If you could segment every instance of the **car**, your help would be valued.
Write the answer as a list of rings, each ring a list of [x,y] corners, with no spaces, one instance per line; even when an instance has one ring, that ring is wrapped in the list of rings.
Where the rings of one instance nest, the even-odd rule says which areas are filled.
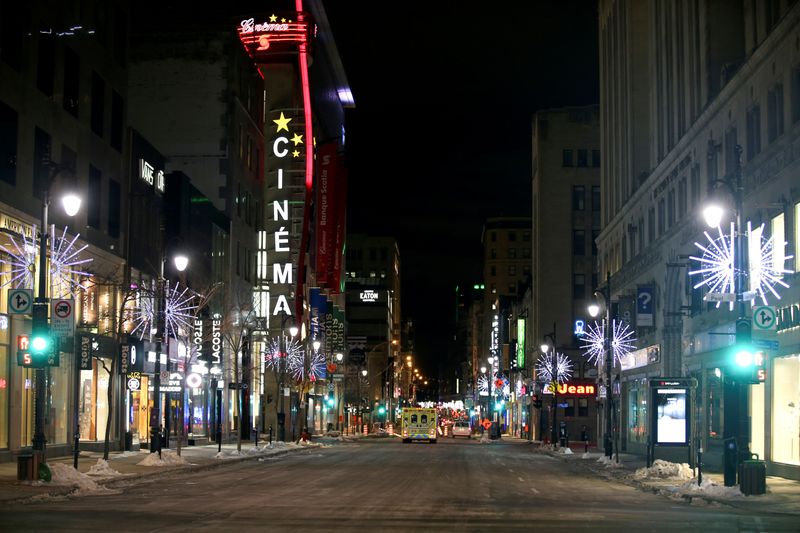
[[[458,437],[462,437],[471,438],[471,429],[470,425],[468,421],[457,421],[453,423],[451,433],[452,438]]]

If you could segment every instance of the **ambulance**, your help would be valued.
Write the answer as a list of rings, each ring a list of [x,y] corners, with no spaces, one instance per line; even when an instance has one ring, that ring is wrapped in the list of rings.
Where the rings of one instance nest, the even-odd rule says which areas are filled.
[[[426,441],[433,443],[437,443],[437,416],[436,409],[430,408],[404,408],[402,414],[402,438],[404,443],[409,443],[413,441]]]

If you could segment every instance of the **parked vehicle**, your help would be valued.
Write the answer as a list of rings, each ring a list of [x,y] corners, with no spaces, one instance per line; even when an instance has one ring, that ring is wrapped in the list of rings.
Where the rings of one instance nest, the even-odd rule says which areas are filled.
[[[437,417],[436,410],[431,408],[404,408],[402,415],[402,438],[404,443],[409,443],[415,440],[424,440],[433,443],[437,443]]]
[[[465,420],[458,420],[453,423],[451,430],[451,438],[460,437],[466,437],[467,439],[471,438],[471,428],[469,422]]]

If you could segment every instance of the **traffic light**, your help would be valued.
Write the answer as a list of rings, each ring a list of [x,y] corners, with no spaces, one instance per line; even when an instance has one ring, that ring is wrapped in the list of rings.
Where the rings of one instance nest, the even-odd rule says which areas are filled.
[[[326,399],[326,402],[329,407],[333,407],[335,404],[334,397],[329,395]]]
[[[381,415],[385,414],[386,411],[385,406],[381,405],[380,405],[378,409],[378,413]]]
[[[759,366],[756,360],[756,351],[751,342],[751,323],[749,319],[738,319],[736,325],[736,341],[733,346],[731,352],[731,365],[733,377],[742,383],[748,383],[755,384],[759,383],[759,378],[758,374]]]
[[[48,362],[53,348],[53,340],[51,336],[48,318],[48,304],[44,303],[34,303],[32,314],[32,333],[29,340],[29,351],[31,358],[31,366],[39,368],[48,366]]]

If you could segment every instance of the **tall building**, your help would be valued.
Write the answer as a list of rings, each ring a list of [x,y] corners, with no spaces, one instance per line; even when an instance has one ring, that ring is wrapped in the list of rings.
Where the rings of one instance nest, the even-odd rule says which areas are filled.
[[[375,409],[381,403],[388,409],[392,405],[396,406],[399,388],[395,378],[403,364],[399,358],[401,350],[401,264],[399,248],[395,239],[390,237],[348,234],[346,293],[346,309],[348,342],[354,345],[357,338],[360,342],[357,350],[350,352],[348,363],[353,373],[360,368],[367,371],[367,408]],[[373,410],[372,422],[381,422]]]
[[[35,396],[42,398],[42,425],[49,455],[67,455],[78,432],[82,448],[100,448],[107,429],[114,447],[123,435],[119,418],[108,419],[109,408],[119,413],[119,393],[108,396],[109,383],[118,376],[109,374],[127,325],[116,319],[114,310],[122,302],[128,182],[126,159],[129,12],[123,2],[90,2],[81,9],[55,2],[16,4],[4,2],[0,7],[0,229],[0,415],[0,461],[10,461],[20,450],[31,446],[35,427]],[[31,333],[30,313],[14,313],[8,307],[8,290],[22,288],[38,290],[39,258],[27,248],[36,249],[45,195],[49,196],[48,228],[51,244],[46,270],[45,291],[48,298],[71,300],[76,327],[60,338],[60,363],[41,370],[44,380],[36,379],[37,371],[23,366],[17,359],[17,337]],[[84,202],[75,217],[66,216],[59,199],[69,188],[78,191]],[[65,245],[81,263],[59,270],[64,258],[56,250]],[[84,333],[88,340],[86,351],[79,350]],[[13,271],[20,268],[29,274],[20,277]]]
[[[800,388],[799,340],[796,316],[800,290],[797,286],[800,203],[796,177],[800,168],[800,155],[794,148],[800,138],[800,56],[797,47],[800,7],[796,2],[714,2],[649,3],[606,0],[599,2],[602,159],[602,231],[597,241],[601,279],[609,272],[611,299],[618,302],[618,316],[627,313],[636,329],[638,351],[626,357],[619,373],[621,400],[621,449],[644,454],[649,439],[657,439],[660,426],[655,421],[650,378],[671,377],[697,380],[686,409],[674,413],[689,429],[674,437],[704,450],[703,462],[720,466],[725,438],[738,438],[740,450],[747,447],[767,461],[767,473],[800,478],[800,449],[797,445],[800,416],[795,408]],[[756,228],[747,238],[753,243],[771,236],[775,252],[768,264],[788,287],[776,286],[780,301],[770,294],[766,299],[777,311],[777,329],[755,330],[751,334],[765,346],[763,383],[741,386],[732,355],[738,309],[711,301],[699,275],[688,273],[698,269],[699,243],[730,233],[730,214],[720,229],[705,233],[699,210],[713,196],[722,198],[730,208],[737,192],[744,197],[742,219]],[[726,188],[741,174],[744,190]],[[751,268],[760,256],[755,249],[747,254]],[[758,278],[759,272],[749,270],[748,283]],[[748,301],[745,318],[754,316]]]
[[[533,267],[532,316],[530,322],[534,344],[531,348],[538,350],[542,342],[547,342],[572,360],[573,374],[570,383],[579,383],[596,377],[596,367],[582,357],[581,333],[588,318],[586,308],[597,285],[595,240],[600,231],[600,160],[599,111],[597,105],[537,111],[533,120],[533,244],[532,263]],[[595,428],[597,424],[594,396],[587,395],[559,395],[557,421],[566,421],[569,435],[579,435],[582,426]],[[542,426],[547,427],[552,421],[552,392],[547,389],[545,396]]]

